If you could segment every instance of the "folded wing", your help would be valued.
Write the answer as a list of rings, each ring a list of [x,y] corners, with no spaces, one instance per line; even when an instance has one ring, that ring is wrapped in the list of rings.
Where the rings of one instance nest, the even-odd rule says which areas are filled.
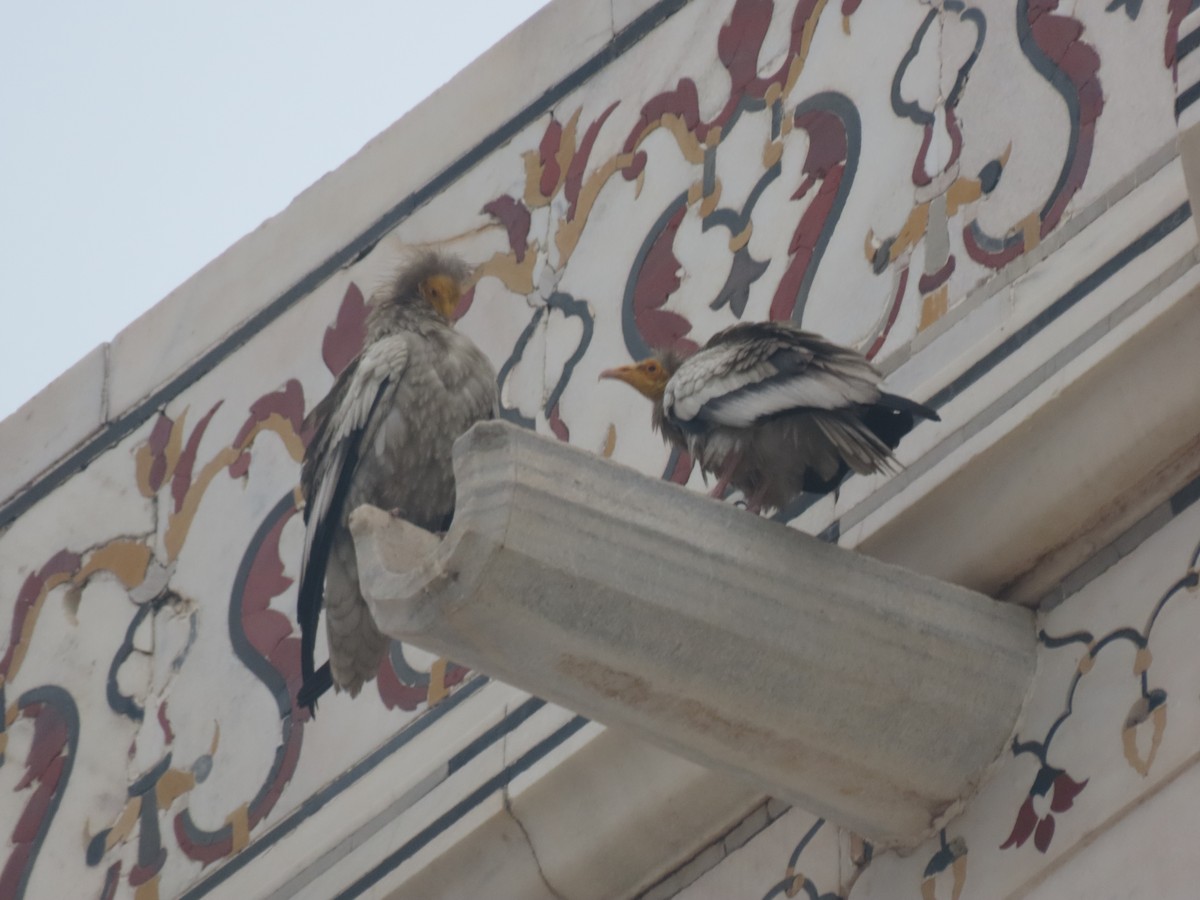
[[[346,500],[365,441],[370,441],[383,410],[389,409],[388,395],[403,378],[409,356],[408,335],[399,334],[374,343],[340,375],[328,395],[311,412],[305,425],[314,429],[301,474],[301,483],[306,499],[304,515],[306,526],[297,611],[301,634],[302,699],[315,699],[327,685],[328,670],[314,673],[314,652],[317,628],[325,592],[326,577],[336,535],[344,522]],[[342,591],[331,593],[327,602],[334,605],[363,602],[356,596],[347,598]],[[359,615],[358,620],[375,627],[369,615]]]
[[[873,403],[880,397],[880,375],[861,355],[785,323],[755,323],[736,326],[716,335],[703,350],[684,361],[667,386],[663,402],[665,415],[686,431],[719,427],[744,428],[794,410],[838,410]]]

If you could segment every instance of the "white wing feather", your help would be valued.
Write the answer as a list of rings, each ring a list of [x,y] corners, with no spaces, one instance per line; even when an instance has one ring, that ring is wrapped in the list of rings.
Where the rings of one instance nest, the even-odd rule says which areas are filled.
[[[712,350],[702,350],[685,360],[666,385],[663,401],[665,411],[678,421],[689,422],[697,416],[704,405],[717,398],[758,383],[776,371],[772,366],[763,362],[748,368],[729,370],[733,352],[725,347]]]
[[[757,387],[747,388],[712,399],[703,410],[703,419],[713,424],[731,427],[746,427],[765,417],[795,408],[824,409],[837,409],[859,403],[869,403],[878,397],[878,391],[866,383],[847,380],[829,372],[809,371],[802,374],[764,383]]]
[[[346,462],[352,437],[361,430],[369,428],[368,420],[383,381],[390,379],[395,383],[402,376],[409,356],[408,335],[402,333],[376,341],[366,348],[354,371],[353,376],[340,404],[330,413],[331,419],[327,426],[330,431],[327,462],[319,476],[315,496],[305,502],[311,504],[308,515],[301,572],[306,567],[318,532],[325,527],[336,527],[337,523],[327,521],[333,497]]]
[[[743,345],[731,342],[699,351],[683,362],[666,387],[663,400],[665,414],[681,423],[700,421],[711,426],[747,427],[768,416],[798,408],[834,410],[853,405],[874,402],[879,396],[879,375],[870,365],[852,358],[819,358],[790,375],[762,355],[741,353]]]

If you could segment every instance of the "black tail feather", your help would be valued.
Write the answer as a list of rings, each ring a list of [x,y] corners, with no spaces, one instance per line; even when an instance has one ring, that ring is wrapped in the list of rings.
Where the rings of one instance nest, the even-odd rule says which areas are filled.
[[[940,421],[938,414],[927,406],[897,395],[882,393],[876,403],[863,410],[862,421],[888,448],[895,449],[903,437],[911,431],[917,418]]]
[[[913,416],[933,421],[940,421],[940,416],[933,409],[920,403],[898,395],[887,393],[881,393],[874,406],[908,413]]]
[[[332,687],[332,676],[330,666],[327,661],[309,677],[304,680],[297,694],[297,706],[306,707],[310,710],[310,716],[315,718],[317,700]]]

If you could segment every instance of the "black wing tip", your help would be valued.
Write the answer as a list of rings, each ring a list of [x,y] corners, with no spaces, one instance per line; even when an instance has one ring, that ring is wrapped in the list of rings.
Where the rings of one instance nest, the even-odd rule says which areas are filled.
[[[309,709],[310,718],[315,718],[317,704],[317,700],[331,688],[333,683],[330,665],[326,662],[303,682],[297,694],[296,702],[298,707]]]
[[[923,404],[898,395],[884,392],[879,395],[876,405],[895,410],[909,413],[916,417],[932,421],[941,421],[939,414],[931,408]]]

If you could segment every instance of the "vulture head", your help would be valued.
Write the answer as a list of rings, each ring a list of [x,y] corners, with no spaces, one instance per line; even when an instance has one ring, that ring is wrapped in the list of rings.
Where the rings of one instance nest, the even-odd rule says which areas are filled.
[[[454,323],[454,314],[471,274],[471,269],[458,257],[433,251],[426,251],[416,256],[398,272],[390,288],[384,292],[377,302],[380,307],[424,306],[432,309],[449,323]]]
[[[637,363],[605,370],[601,372],[599,377],[623,381],[656,404],[661,401],[668,382],[682,361],[682,356],[674,351],[662,351]]]
[[[439,273],[430,276],[420,284],[419,290],[422,297],[441,315],[448,321],[454,321],[454,313],[462,294],[460,282],[451,275]]]

